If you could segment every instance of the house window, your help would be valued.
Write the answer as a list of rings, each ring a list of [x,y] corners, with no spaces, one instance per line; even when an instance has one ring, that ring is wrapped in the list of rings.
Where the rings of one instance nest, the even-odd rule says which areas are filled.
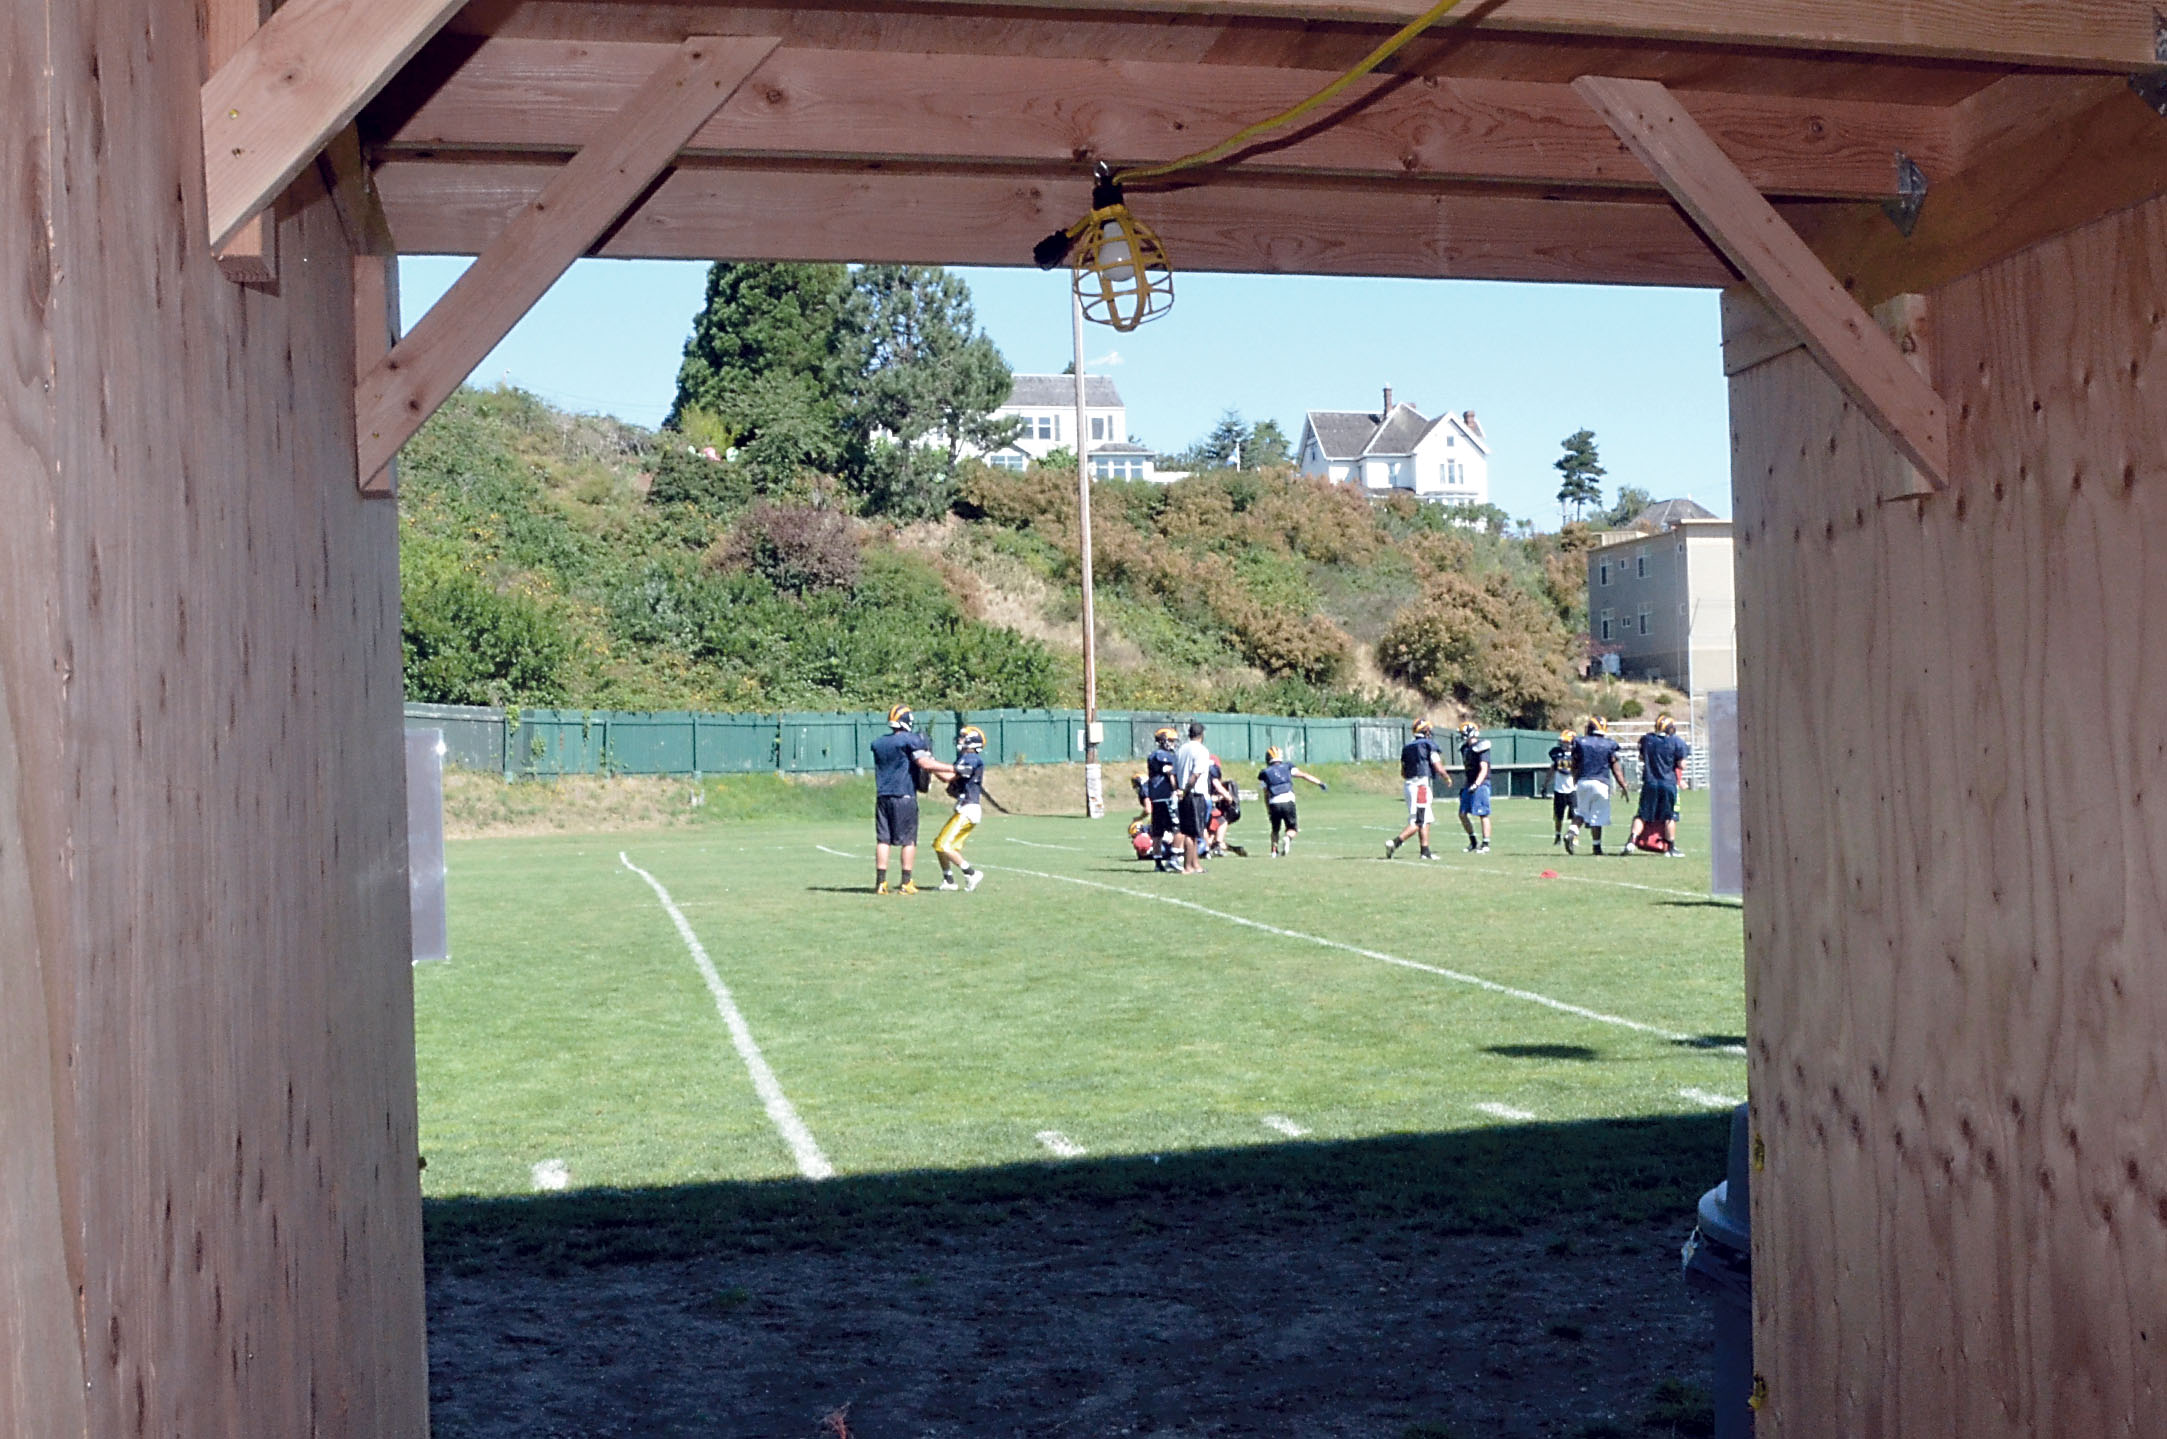
[[[1610,562],[1604,561],[1599,564],[1599,585],[1606,587],[1611,583]]]
[[[1606,609],[1601,612],[1599,624],[1600,632],[1600,639],[1607,642],[1613,638],[1614,611]]]
[[[1090,418],[1090,437],[1094,440],[1104,440],[1110,438],[1107,432],[1109,422],[1106,417],[1096,416]]]
[[[1636,578],[1645,578],[1647,573],[1647,557],[1644,552],[1635,556],[1636,572]]]
[[[1638,623],[1638,633],[1643,636],[1650,634],[1652,613],[1649,607],[1644,606],[1639,610]]]
[[[989,463],[994,467],[1012,471],[1024,471],[1027,467],[1027,456],[1014,451],[1004,451],[990,456]]]
[[[1448,448],[1455,447],[1456,443],[1456,436],[1448,432],[1445,443]]]
[[[1059,415],[1038,415],[1036,422],[1036,438],[1047,440],[1058,440],[1060,436]]]
[[[1146,478],[1144,460],[1140,457],[1118,457],[1104,458],[1094,457],[1093,462],[1093,474],[1095,479],[1109,479],[1140,480]]]

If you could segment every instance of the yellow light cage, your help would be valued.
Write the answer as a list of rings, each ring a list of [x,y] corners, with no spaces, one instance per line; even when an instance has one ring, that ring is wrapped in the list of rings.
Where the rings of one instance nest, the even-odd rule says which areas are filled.
[[[1091,211],[1078,226],[1079,240],[1072,257],[1073,283],[1087,318],[1125,333],[1169,311],[1173,302],[1173,275],[1166,249],[1154,231],[1137,219],[1124,203],[1119,200]]]

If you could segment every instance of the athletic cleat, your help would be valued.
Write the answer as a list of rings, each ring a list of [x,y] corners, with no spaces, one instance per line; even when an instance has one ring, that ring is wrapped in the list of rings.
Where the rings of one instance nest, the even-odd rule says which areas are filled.
[[[1387,842],[1383,858],[1387,860],[1394,858],[1401,842],[1396,839]]]
[[[1438,857],[1429,849],[1423,849],[1420,853],[1420,857],[1425,860],[1434,860]]]
[[[944,892],[951,892],[958,891],[962,888],[952,879],[944,879],[938,887],[938,890]]]
[[[1484,847],[1475,839],[1470,837],[1467,842],[1466,847],[1466,853],[1477,853]]]
[[[904,882],[895,892],[901,895],[917,895],[920,891],[914,882]]]
[[[980,870],[972,870],[965,875],[963,885],[966,892],[975,890],[982,879],[984,872]]]
[[[1557,845],[1564,842],[1564,836],[1561,832],[1553,835],[1553,845]]]
[[[1486,854],[1491,851],[1491,844],[1487,841],[1483,841],[1476,852]]]
[[[1675,859],[1682,856],[1682,851],[1672,848],[1665,851],[1666,857]]]
[[[1578,833],[1576,829],[1567,831],[1563,837],[1563,845],[1568,855],[1577,855],[1577,849]]]
[[[1594,856],[1601,857],[1605,854],[1602,843],[1598,842],[1594,844],[1592,852]]]
[[[891,893],[890,886],[884,881],[877,884],[875,893],[878,895],[887,895]]]

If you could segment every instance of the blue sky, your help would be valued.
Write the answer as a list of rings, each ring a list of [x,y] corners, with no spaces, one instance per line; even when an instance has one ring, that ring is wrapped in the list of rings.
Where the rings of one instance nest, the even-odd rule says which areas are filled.
[[[1273,418],[1297,441],[1305,410],[1372,408],[1386,385],[1426,413],[1474,409],[1493,443],[1492,498],[1512,515],[1555,526],[1559,441],[1581,426],[1595,431],[1607,469],[1606,492],[1634,483],[1660,496],[1689,495],[1722,515],[1730,513],[1727,399],[1720,360],[1717,298],[1713,292],[1433,281],[1179,275],[1172,313],[1128,335],[1089,325],[1085,342],[1092,369],[1116,379],[1135,434],[1161,450],[1183,449],[1232,407],[1252,420]],[[682,262],[581,261],[474,372],[476,384],[508,380],[565,407],[656,425],[670,404],[681,349],[703,294],[705,265]],[[1059,372],[1072,354],[1066,273],[966,268],[981,323],[1019,372]],[[401,261],[402,305],[409,326],[466,266],[462,259],[409,258]]]

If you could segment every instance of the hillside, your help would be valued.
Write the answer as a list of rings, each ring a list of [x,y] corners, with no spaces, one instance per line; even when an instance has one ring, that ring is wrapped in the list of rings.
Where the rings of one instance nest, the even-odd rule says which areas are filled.
[[[900,697],[924,706],[1040,706],[1080,702],[1076,499],[1072,470],[1011,473],[966,465],[944,516],[908,522],[863,516],[852,493],[810,472],[777,486],[749,467],[692,453],[681,435],[561,413],[517,389],[463,390],[403,453],[400,503],[408,698],[425,701],[733,710],[882,707]],[[1379,502],[1280,470],[1205,473],[1170,487],[1126,481],[1093,486],[1103,705],[1314,714],[1462,707],[1486,720],[1542,723],[1605,698],[1568,683],[1583,643],[1581,536],[1512,538],[1488,515],[1451,516],[1403,497]]]

